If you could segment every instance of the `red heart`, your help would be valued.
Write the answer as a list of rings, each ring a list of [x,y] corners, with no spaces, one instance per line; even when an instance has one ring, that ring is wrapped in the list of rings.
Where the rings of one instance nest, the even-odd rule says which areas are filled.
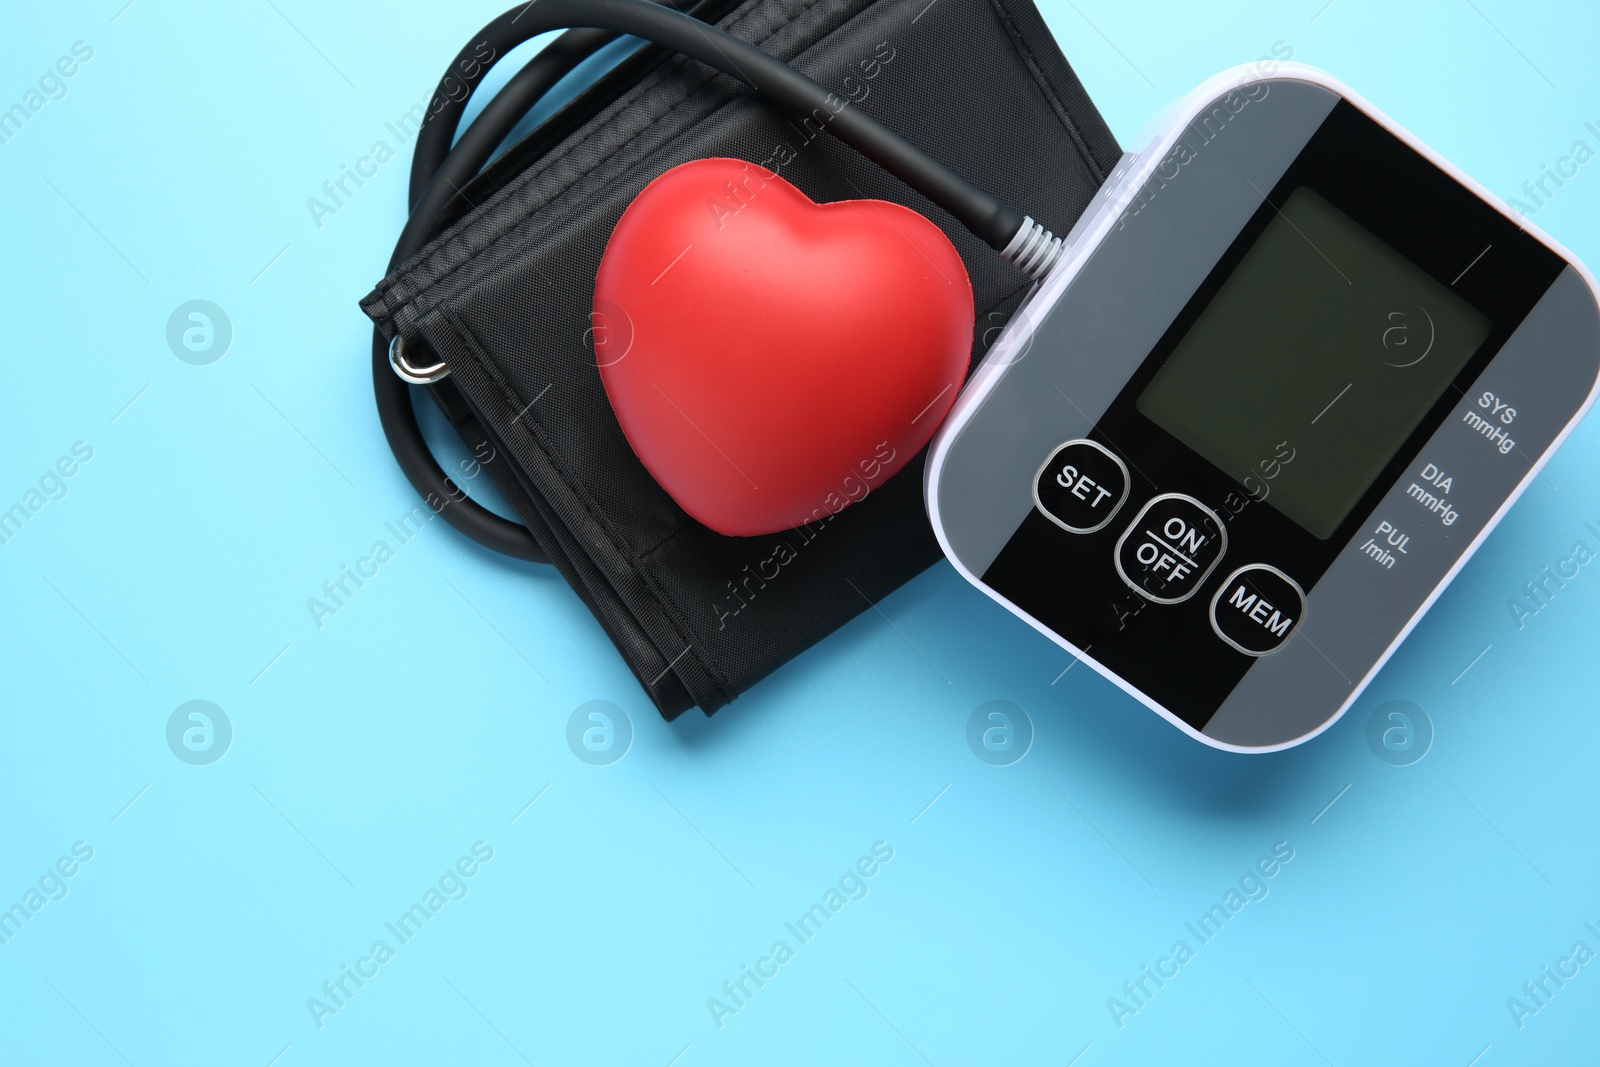
[[[597,272],[593,336],[602,382],[628,442],[658,483],[695,519],[722,534],[747,536],[781,531],[834,514],[890,478],[926,444],[954,401],[968,366],[973,334],[973,296],[964,264],[943,231],[915,211],[884,201],[860,200],[818,205],[783,178],[740,160],[716,158],[679,165],[652,181],[627,208],[611,236]]]

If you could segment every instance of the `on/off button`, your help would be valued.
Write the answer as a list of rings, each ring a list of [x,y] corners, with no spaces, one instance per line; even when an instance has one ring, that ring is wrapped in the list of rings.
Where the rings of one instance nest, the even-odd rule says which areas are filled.
[[[1145,505],[1117,542],[1114,559],[1119,574],[1130,587],[1157,604],[1175,604],[1190,598],[1209,575],[1226,552],[1227,533],[1218,514],[1187,495],[1172,493],[1155,496]]]

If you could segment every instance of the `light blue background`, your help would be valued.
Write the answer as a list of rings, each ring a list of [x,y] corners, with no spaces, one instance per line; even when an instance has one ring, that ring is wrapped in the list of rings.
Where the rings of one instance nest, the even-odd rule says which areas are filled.
[[[9,1064],[734,1064],[1571,1063],[1600,1061],[1600,963],[1590,964],[1519,1030],[1505,1002],[1600,924],[1596,775],[1600,567],[1587,567],[1519,630],[1507,602],[1581,540],[1600,550],[1600,428],[1583,424],[1342,723],[1311,744],[1274,757],[1225,756],[1182,736],[1010,617],[940,564],[715,717],[661,723],[579,601],[548,570],[489,557],[436,523],[423,530],[319,630],[305,604],[415,504],[383,443],[370,398],[367,324],[355,304],[379,276],[402,220],[409,145],[319,230],[305,204],[416,101],[497,4],[104,1],[8,5],[0,38],[0,108],[18,100],[79,39],[95,56],[0,152],[5,372],[0,508],[18,501],[79,440],[95,454],[0,552],[3,746],[0,908],[23,896],[79,840],[95,855],[0,951],[0,1061]],[[1480,0],[1182,3],[1044,0],[1046,19],[1121,140],[1207,75],[1288,44],[1295,58],[1333,71],[1500,195],[1511,198],[1600,121],[1600,15],[1591,5]],[[495,850],[467,887],[319,1029],[307,1004],[479,840]],[[1579,255],[1600,259],[1600,164],[1588,164],[1536,217]],[[980,763],[964,740],[972,710],[995,698],[1023,706],[1037,731],[1030,752],[1009,768]],[[164,739],[168,716],[192,698],[216,701],[233,722],[232,749],[210,767],[181,763]],[[1378,760],[1365,737],[1375,708],[1397,698],[1423,707],[1438,735],[1424,760],[1405,768]],[[219,363],[192,367],[167,348],[168,315],[196,297],[226,308],[235,338]],[[596,698],[625,708],[636,736],[621,762],[591,767],[564,740],[572,710]],[[1208,946],[1184,930],[1279,841],[1295,856]],[[895,854],[807,945],[784,930],[879,840]],[[719,1030],[706,1002],[780,938],[797,954]],[[1197,954],[1120,1029],[1106,1003],[1182,938]]]

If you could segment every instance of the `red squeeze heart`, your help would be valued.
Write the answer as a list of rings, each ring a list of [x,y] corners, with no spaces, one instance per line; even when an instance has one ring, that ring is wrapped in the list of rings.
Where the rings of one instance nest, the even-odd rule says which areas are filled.
[[[695,519],[721,534],[747,536],[777,532],[836,513],[891,477],[927,443],[954,401],[968,366],[974,326],[973,296],[964,264],[945,234],[918,212],[876,199],[817,204],[784,179],[738,159],[714,158],[678,165],[651,182],[624,212],[606,247],[596,278],[593,337],[601,379],[626,439],[658,483]]]

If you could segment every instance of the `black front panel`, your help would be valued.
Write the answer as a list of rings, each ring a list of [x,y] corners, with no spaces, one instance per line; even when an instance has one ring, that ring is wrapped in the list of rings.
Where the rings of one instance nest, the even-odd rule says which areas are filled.
[[[1261,190],[1263,203],[1087,437],[1126,467],[1130,491],[1108,523],[1095,529],[1070,514],[1085,511],[1115,466],[1099,462],[1093,491],[1082,486],[1088,446],[1038,456],[1035,497],[1069,520],[1034,509],[982,577],[986,584],[1199,730],[1253,664],[1291,638],[1313,586],[1564,267],[1559,257],[1351,105],[1340,101],[1275,187]],[[1221,143],[1193,166],[1229,166]]]

